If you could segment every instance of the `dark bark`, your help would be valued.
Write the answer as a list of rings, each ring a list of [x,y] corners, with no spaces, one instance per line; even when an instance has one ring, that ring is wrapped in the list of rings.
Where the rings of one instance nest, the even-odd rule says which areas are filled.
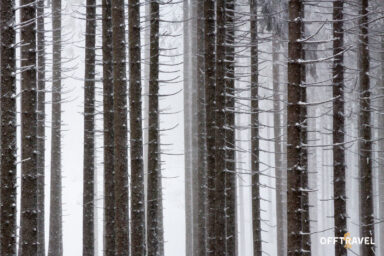
[[[102,5],[102,37],[103,43],[102,47],[103,55],[103,96],[104,138],[104,246],[105,256],[115,256],[115,208],[114,163],[114,137],[113,124],[114,120],[113,115],[113,79],[112,32],[112,10],[111,8],[112,0],[103,0]]]
[[[116,0],[112,2],[112,21],[113,35],[112,39],[113,45],[113,79],[114,115],[113,119],[114,135],[114,142],[115,198],[115,209],[119,209],[115,211],[115,256],[129,256],[129,228],[128,187],[127,136],[127,96],[126,73],[125,27],[124,0]]]
[[[131,205],[131,223],[132,245],[131,250],[136,256],[145,255],[146,251],[145,236],[144,181],[143,164],[142,123],[141,84],[141,57],[140,34],[140,0],[129,0],[128,4],[129,20],[129,63],[130,81],[129,87],[130,121],[130,141],[131,163],[131,196],[132,200]]]
[[[289,22],[288,63],[288,120],[287,165],[287,179],[288,185],[287,197],[288,239],[288,255],[310,255],[309,217],[308,204],[307,171],[307,151],[305,147],[306,142],[306,106],[299,102],[306,102],[306,88],[302,85],[305,80],[305,68],[303,63],[298,60],[304,59],[303,43],[299,41],[303,38],[304,22],[303,24],[304,10],[303,1],[299,0],[289,0]]]
[[[1,221],[0,230],[1,234],[0,247],[0,255],[16,255],[16,218],[17,214],[16,210],[17,198],[17,184],[16,177],[17,173],[16,158],[17,153],[16,124],[16,76],[15,78],[16,64],[15,55],[16,49],[15,42],[16,34],[14,26],[15,22],[15,2],[12,0],[1,0],[1,7],[0,21],[1,31],[1,53],[0,57],[1,69],[1,143],[1,169],[1,189],[1,206],[0,211]]]
[[[205,49],[204,53],[205,61],[204,71],[205,75],[205,81],[206,121],[206,143],[207,175],[207,251],[207,255],[215,255],[217,250],[216,246],[215,219],[215,202],[216,197],[215,192],[215,149],[215,118],[215,1],[211,0],[204,0],[204,45]]]
[[[360,190],[360,231],[362,237],[370,237],[374,242],[374,212],[373,199],[372,148],[372,139],[371,122],[370,118],[371,114],[371,105],[370,80],[369,73],[370,69],[369,46],[369,40],[368,31],[369,27],[368,6],[368,0],[361,0],[360,5],[359,34],[359,83],[360,95],[359,102],[360,106],[359,121],[359,148]],[[361,246],[361,255],[375,255],[375,245],[370,244]]]
[[[37,193],[37,178],[38,174],[37,167],[37,112],[36,53],[36,7],[33,0],[21,0],[19,4],[23,7],[20,10],[21,23],[25,24],[21,27],[20,38],[22,43],[21,50],[21,67],[22,71],[21,76],[21,155],[22,162],[21,167],[22,176],[21,181],[20,237],[19,244],[19,255],[37,255]]]
[[[251,43],[250,49],[251,53],[251,162],[252,184],[252,220],[253,230],[253,255],[262,255],[261,219],[260,198],[260,184],[259,179],[260,175],[259,146],[259,123],[258,90],[259,85],[258,82],[259,77],[258,52],[258,43],[257,4],[257,0],[250,0],[250,7],[251,19],[250,23]]]
[[[86,5],[86,22],[85,55],[84,100],[84,140],[83,179],[83,256],[91,256],[95,254],[94,205],[94,198],[95,162],[95,66],[96,12],[96,0],[87,0]]]
[[[344,49],[343,9],[344,0],[338,0],[333,3],[333,53],[334,57],[333,66],[333,96],[334,100],[333,105],[333,158],[334,176],[333,180],[334,192],[334,210],[335,232],[335,237],[343,237],[347,230],[346,194],[345,173],[346,169],[345,156],[345,144],[344,137],[345,131],[344,108],[344,68],[343,63],[344,57],[343,53]],[[347,255],[347,251],[344,244],[339,243],[335,243],[335,251],[336,255]]]

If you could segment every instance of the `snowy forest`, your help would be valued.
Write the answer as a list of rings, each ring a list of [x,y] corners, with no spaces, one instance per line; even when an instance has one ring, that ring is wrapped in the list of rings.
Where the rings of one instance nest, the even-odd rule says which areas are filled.
[[[384,0],[4,0],[0,0],[0,243],[0,256],[283,256],[287,255],[340,256],[384,256]]]

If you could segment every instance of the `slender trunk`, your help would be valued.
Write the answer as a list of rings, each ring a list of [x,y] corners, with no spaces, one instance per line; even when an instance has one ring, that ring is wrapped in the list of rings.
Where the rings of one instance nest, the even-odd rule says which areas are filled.
[[[361,237],[369,237],[374,241],[374,218],[372,172],[372,136],[370,114],[371,116],[370,87],[370,80],[369,75],[370,67],[368,26],[369,28],[368,9],[368,0],[361,0],[361,6],[359,25],[360,34],[359,35],[359,61],[360,59],[359,68],[360,68],[359,75],[360,98],[359,99],[360,106],[359,125],[359,146],[360,190],[360,221]],[[366,245],[362,245],[361,250],[362,256],[375,255],[375,245],[371,244]]]
[[[215,127],[215,52],[215,1],[211,0],[204,0],[204,43],[205,51],[204,50],[205,63],[204,69],[205,77],[206,125],[207,175],[207,198],[208,204],[207,215],[207,255],[215,255],[217,248],[216,249],[215,226],[215,205],[216,201],[215,188]],[[224,248],[220,248],[220,250],[224,250]]]
[[[238,254],[237,249],[236,214],[236,177],[235,154],[235,116],[234,112],[235,104],[234,94],[235,86],[235,79],[234,75],[235,70],[234,65],[235,60],[234,56],[235,32],[234,24],[235,6],[235,0],[226,0],[226,6],[225,23],[227,28],[225,46],[226,55],[225,60],[226,64],[225,67],[226,76],[225,83],[226,88],[225,117],[225,126],[228,128],[225,130],[226,156],[225,190],[226,200],[225,198],[226,205],[225,207],[226,211],[225,215],[226,217],[226,246],[227,254],[235,256]]]
[[[105,256],[115,256],[115,208],[114,163],[114,132],[113,127],[114,119],[113,106],[114,102],[113,91],[113,72],[112,25],[112,0],[102,0],[102,38],[103,42],[102,46],[103,56],[103,96],[104,138],[104,246]]]
[[[86,27],[85,50],[85,73],[84,96],[84,141],[83,184],[83,256],[90,256],[94,255],[95,249],[95,245],[94,200],[94,194],[95,164],[95,65],[96,13],[96,0],[87,0],[86,11]]]
[[[251,156],[252,190],[252,213],[253,235],[253,254],[254,256],[262,254],[261,220],[260,211],[261,213],[260,204],[260,184],[259,180],[260,176],[259,145],[259,118],[258,95],[258,81],[259,77],[258,64],[258,43],[257,4],[257,0],[251,0],[250,3],[251,22],[250,26],[251,40],[251,112]]]
[[[345,159],[345,151],[344,136],[345,132],[344,109],[344,78],[343,53],[344,49],[343,42],[344,35],[343,30],[343,0],[339,0],[333,3],[333,35],[334,39],[333,44],[333,53],[334,57],[333,66],[333,96],[334,100],[333,107],[333,154],[334,178],[333,182],[334,190],[334,209],[335,231],[335,237],[343,237],[347,230],[346,196],[345,173],[346,168]],[[335,243],[335,251],[336,255],[347,255],[347,251],[344,245],[340,243]]]
[[[113,119],[114,147],[114,166],[115,206],[115,256],[129,256],[129,214],[128,201],[129,195],[128,187],[127,136],[127,97],[126,70],[125,29],[124,0],[116,0],[112,2],[112,44],[113,52],[113,95],[114,103],[113,110],[114,114]]]
[[[129,20],[129,61],[130,83],[129,87],[130,121],[130,132],[131,172],[131,195],[132,199],[131,206],[131,223],[132,245],[131,250],[136,256],[145,255],[146,251],[145,236],[145,216],[144,193],[143,153],[142,134],[142,125],[141,84],[141,57],[140,34],[140,0],[129,0],[128,4]]]
[[[36,58],[36,7],[33,0],[21,0],[20,4],[22,7],[20,11],[21,23],[25,25],[21,26],[20,39],[22,43],[21,50],[21,67],[22,71],[21,76],[21,157],[22,160],[21,169],[22,174],[21,181],[20,237],[19,242],[19,255],[37,255],[37,193],[37,178],[38,174],[37,167],[37,109]]]
[[[378,138],[382,140],[379,141],[378,157],[379,165],[378,183],[379,203],[379,219],[382,220],[384,219],[384,172],[381,171],[384,165],[384,129],[381,127],[384,127],[384,97],[380,101],[380,105],[379,109],[381,110],[378,117],[378,126],[382,128],[380,128],[378,134]],[[381,37],[381,65],[379,87],[379,95],[384,95],[384,34]],[[380,241],[384,241],[384,224],[383,222],[379,224],[379,233]],[[379,246],[379,251],[380,255],[384,256],[384,244],[380,243]]]
[[[306,102],[306,88],[302,85],[305,80],[305,71],[304,64],[300,62],[304,57],[303,45],[300,41],[303,35],[304,23],[303,24],[304,10],[303,1],[299,0],[289,0],[289,20],[288,69],[288,118],[287,171],[287,175],[288,189],[287,194],[288,206],[288,255],[306,255],[310,254],[309,223],[307,177],[307,152],[305,147],[306,143],[306,106],[299,102]]]
[[[17,173],[16,158],[17,153],[16,124],[16,78],[14,74],[16,71],[16,64],[15,55],[16,49],[15,42],[16,34],[14,26],[15,22],[15,2],[12,0],[1,0],[1,7],[0,21],[1,31],[1,53],[0,57],[1,71],[1,146],[0,166],[1,174],[1,204],[0,211],[1,221],[0,230],[1,234],[0,247],[0,255],[16,255],[16,239],[17,235],[16,226],[16,218],[17,214],[16,210],[17,198],[17,184],[16,177]]]

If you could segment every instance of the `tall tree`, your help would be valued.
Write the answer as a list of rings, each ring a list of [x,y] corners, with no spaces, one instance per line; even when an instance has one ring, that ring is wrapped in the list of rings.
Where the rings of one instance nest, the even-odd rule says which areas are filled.
[[[34,0],[20,0],[20,16],[22,25],[20,33],[21,47],[21,136],[21,157],[22,161],[21,168],[22,175],[21,180],[20,238],[19,241],[19,255],[37,255],[37,190],[37,178],[38,174],[37,167],[37,113],[36,52],[36,6]],[[1,7],[7,6],[11,7],[10,12],[14,11],[13,7],[6,4]],[[12,20],[12,15],[7,16]],[[9,30],[11,37],[13,32]],[[11,59],[12,62],[12,55],[10,55]]]
[[[359,147],[360,189],[360,222],[361,236],[365,237],[369,237],[374,241],[374,215],[372,173],[372,139],[371,122],[370,118],[371,114],[371,104],[370,81],[369,72],[370,68],[369,47],[369,37],[368,33],[369,25],[369,21],[368,0],[360,0],[359,35],[359,88],[360,92],[359,103],[360,107],[359,120]],[[362,245],[361,252],[362,255],[375,255],[375,245],[371,244]]]
[[[94,198],[95,160],[95,66],[96,12],[96,0],[87,0],[86,4],[86,22],[85,55],[84,103],[84,141],[83,148],[84,152],[83,167],[83,256],[92,256],[95,252],[95,241],[94,204]]]
[[[38,256],[45,256],[45,30],[44,9],[45,7],[44,0],[37,0],[37,55],[38,53],[37,62],[37,88],[38,86],[37,113],[38,122],[37,131],[37,155],[38,183],[38,233]]]
[[[258,52],[258,31],[257,16],[258,18],[257,9],[258,7],[257,0],[250,0],[250,29],[251,39],[250,43],[251,59],[251,151],[252,195],[252,213],[253,235],[253,255],[262,255],[261,219],[260,212],[261,212],[260,203],[260,162],[259,157],[260,153],[259,148],[259,120],[258,81],[259,77]]]
[[[205,85],[206,127],[206,143],[207,175],[207,234],[207,255],[215,255],[216,251],[215,226],[215,181],[215,122],[215,1],[211,0],[206,0],[203,7],[204,11],[204,49],[205,47],[204,56],[205,61],[204,65]],[[223,251],[223,247],[218,249]]]
[[[102,5],[102,31],[103,71],[103,100],[104,134],[104,232],[105,256],[115,256],[115,208],[114,163],[114,132],[113,127],[114,119],[113,106],[114,102],[113,91],[113,78],[112,33],[112,0],[103,0]]]
[[[289,16],[288,41],[288,119],[287,164],[287,196],[288,242],[288,254],[310,255],[309,231],[307,173],[306,138],[306,105],[301,103],[306,102],[306,89],[303,83],[305,80],[305,70],[303,61],[304,55],[303,44],[301,40],[303,36],[304,24],[303,20],[304,14],[304,6],[302,0],[289,0],[288,5]]]
[[[114,113],[113,120],[114,144],[114,168],[115,174],[114,178],[115,192],[115,210],[115,225],[115,256],[129,256],[129,227],[128,188],[127,132],[127,96],[126,73],[125,27],[124,0],[112,1],[112,20],[113,64],[113,90],[114,104],[113,109]]]
[[[334,100],[333,105],[333,159],[334,173],[333,177],[334,195],[334,208],[335,230],[335,237],[343,237],[347,230],[346,194],[346,177],[345,173],[346,169],[345,156],[345,147],[344,136],[345,132],[344,109],[344,65],[343,61],[344,57],[344,39],[343,16],[343,10],[344,0],[338,0],[333,3],[333,53],[334,57],[333,64],[333,96]],[[347,251],[344,245],[340,243],[335,243],[335,251],[336,255],[347,255]]]
[[[149,131],[148,136],[148,166],[147,215],[147,224],[148,222],[147,237],[148,255],[161,256],[163,255],[163,251],[161,251],[163,240],[162,214],[161,213],[162,190],[160,156],[159,118],[159,47],[159,26],[160,21],[159,4],[157,0],[152,0],[150,3],[150,65],[149,88],[149,118],[148,127]]]
[[[17,194],[16,171],[17,168],[16,163],[17,146],[16,131],[16,79],[15,75],[16,67],[16,58],[15,54],[16,50],[15,42],[16,34],[14,25],[15,23],[15,2],[12,0],[2,0],[0,4],[1,11],[0,15],[1,41],[0,61],[1,65],[1,141],[0,145],[1,149],[0,167],[1,187],[1,199],[0,214],[1,218],[0,231],[0,255],[16,255],[16,215]]]
[[[131,251],[138,255],[145,255],[146,251],[145,234],[145,216],[144,193],[143,151],[142,136],[142,126],[141,77],[141,69],[140,20],[140,0],[129,0],[128,4],[129,20],[129,75],[129,87],[130,123],[130,141],[131,163],[131,222],[132,244]]]
[[[53,54],[52,77],[52,112],[51,145],[51,179],[50,216],[49,241],[48,256],[59,256],[63,254],[62,235],[62,196],[61,163],[61,78],[61,54],[62,48],[61,39],[61,0],[52,0],[52,38],[53,42],[52,49]]]

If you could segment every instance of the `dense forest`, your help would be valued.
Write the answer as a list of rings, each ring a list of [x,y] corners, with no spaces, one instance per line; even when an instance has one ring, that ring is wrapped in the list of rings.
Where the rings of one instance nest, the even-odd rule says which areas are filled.
[[[57,0],[0,0],[0,153],[0,256],[61,256],[65,255],[104,256],[257,256],[311,255],[318,256],[384,255],[384,186],[384,0]]]

